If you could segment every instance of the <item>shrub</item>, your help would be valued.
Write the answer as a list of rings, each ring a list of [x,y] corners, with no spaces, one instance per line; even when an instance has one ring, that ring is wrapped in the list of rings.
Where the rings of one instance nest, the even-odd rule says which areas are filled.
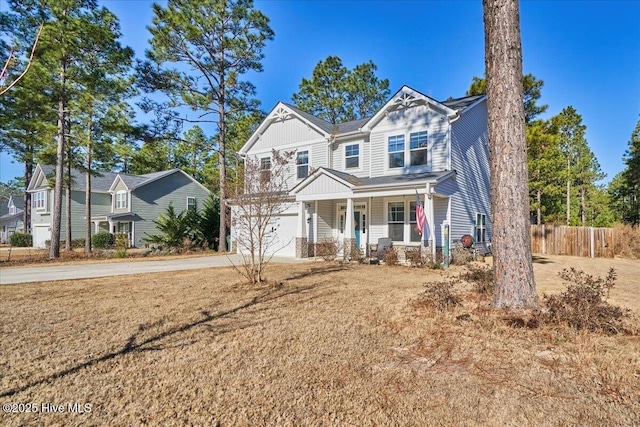
[[[114,246],[115,238],[113,234],[104,231],[96,234],[92,237],[92,247],[99,249],[110,249]]]
[[[455,245],[451,251],[451,264],[456,265],[465,265],[474,260],[474,256],[472,252],[465,248],[460,245]]]
[[[85,238],[76,238],[78,239],[73,239],[71,243],[71,248],[74,249],[80,248],[84,248],[86,240]]]
[[[399,265],[399,260],[398,253],[397,249],[393,246],[387,248],[384,255],[383,260],[386,264],[391,266],[395,266]]]
[[[418,268],[423,268],[425,267],[433,269],[438,269],[442,268],[442,263],[437,260],[434,260],[432,253],[424,254],[421,249],[409,249],[405,251],[405,257],[408,262],[410,266]]]
[[[331,261],[335,260],[341,248],[340,243],[335,239],[324,239],[315,244],[315,256],[321,257],[324,261]]]
[[[32,235],[27,233],[20,233],[16,232],[10,236],[9,241],[11,246],[20,247],[32,247]]]
[[[351,261],[355,261],[361,264],[365,262],[364,252],[353,242],[351,246],[349,254],[350,258]]]
[[[129,239],[127,233],[119,233],[115,235],[115,243],[116,251],[115,256],[118,258],[122,258],[126,257],[127,253],[127,249],[129,246]]]
[[[540,323],[555,324],[565,324],[578,330],[600,331],[612,334],[619,333],[622,329],[622,321],[626,314],[620,307],[610,305],[605,299],[605,294],[608,298],[609,290],[614,287],[616,276],[614,269],[610,269],[608,275],[604,278],[591,276],[574,268],[565,269],[559,273],[560,277],[569,283],[566,290],[559,295],[543,296],[546,309],[539,312],[536,317]]]
[[[460,299],[452,293],[453,283],[446,281],[441,281],[439,282],[427,283],[424,285],[426,289],[421,293],[419,295],[417,300],[412,304],[416,308],[426,308],[435,309],[439,311],[444,311],[449,310],[460,304]]]
[[[471,283],[475,292],[481,294],[493,294],[494,284],[493,271],[491,268],[482,266],[468,265],[467,268],[467,272],[460,275],[459,278],[468,282]]]

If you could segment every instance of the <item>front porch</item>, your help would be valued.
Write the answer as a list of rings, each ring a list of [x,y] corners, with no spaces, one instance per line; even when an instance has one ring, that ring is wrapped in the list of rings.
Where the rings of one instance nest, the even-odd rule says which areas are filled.
[[[138,215],[130,213],[113,213],[113,214],[91,217],[91,221],[94,227],[94,234],[97,234],[101,232],[106,232],[114,234],[126,234],[129,242],[129,247],[135,247],[135,227],[136,221],[140,219]]]

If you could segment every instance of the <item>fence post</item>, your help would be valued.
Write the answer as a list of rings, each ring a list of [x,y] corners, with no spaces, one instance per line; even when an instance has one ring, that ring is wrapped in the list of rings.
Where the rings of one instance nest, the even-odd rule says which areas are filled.
[[[545,224],[542,224],[542,233],[541,250],[542,254],[546,254],[546,241]]]
[[[594,228],[592,227],[590,227],[590,257],[593,258],[595,257],[595,247]]]

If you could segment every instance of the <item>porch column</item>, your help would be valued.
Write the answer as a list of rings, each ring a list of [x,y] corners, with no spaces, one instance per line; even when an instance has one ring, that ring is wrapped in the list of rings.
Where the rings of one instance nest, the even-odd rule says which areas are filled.
[[[308,248],[307,227],[308,229],[307,218],[306,203],[302,201],[299,204],[298,220],[297,224],[296,237],[296,258],[308,258]]]
[[[349,258],[351,254],[351,250],[352,246],[355,242],[355,231],[354,226],[353,199],[348,197],[347,201],[345,217],[345,223],[343,244],[344,248],[343,253],[344,251],[345,258]]]
[[[423,205],[425,210],[425,214],[427,219],[427,224],[426,229],[423,233],[423,247],[426,251],[426,253],[431,255],[433,260],[436,260],[436,252],[434,230],[434,209],[433,196],[431,192],[431,184],[427,182],[426,188],[426,192]],[[423,249],[423,255],[425,252]]]
[[[100,221],[98,220],[97,219],[94,223],[94,234],[98,234],[99,232],[99,227]]]

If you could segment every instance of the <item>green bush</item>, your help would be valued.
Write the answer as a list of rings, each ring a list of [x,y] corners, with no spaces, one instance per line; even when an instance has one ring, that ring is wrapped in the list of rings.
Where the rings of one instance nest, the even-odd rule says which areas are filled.
[[[92,246],[97,249],[109,249],[113,247],[115,242],[115,238],[113,234],[106,232],[101,232],[92,236]]]
[[[25,233],[13,233],[10,237],[9,241],[11,246],[20,247],[32,247],[32,238],[31,234]]]

